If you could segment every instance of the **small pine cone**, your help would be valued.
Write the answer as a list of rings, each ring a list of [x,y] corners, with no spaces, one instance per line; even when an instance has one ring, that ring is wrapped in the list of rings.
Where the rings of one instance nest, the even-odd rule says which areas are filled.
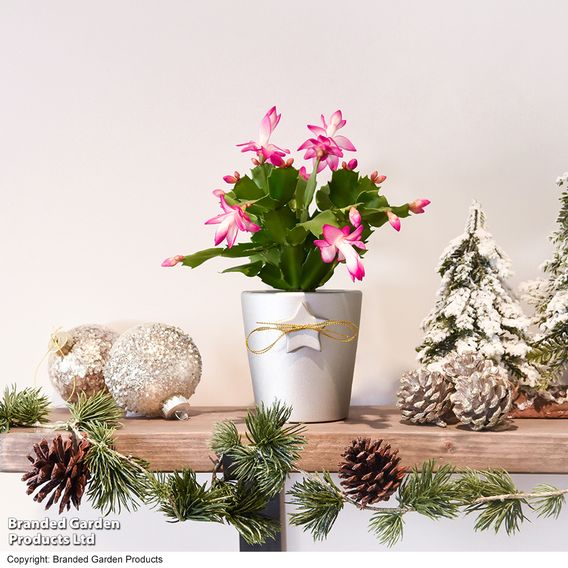
[[[383,444],[383,440],[359,439],[355,440],[347,447],[342,456],[344,458],[339,467],[340,482],[348,495],[358,503],[360,507],[380,501],[386,501],[399,487],[406,472],[405,468],[399,464],[398,450],[392,451],[389,444]]]
[[[492,362],[477,354],[472,352],[461,355],[453,354],[447,357],[444,361],[442,367],[444,373],[450,380],[454,381],[460,377],[464,376],[468,376],[477,371],[481,371],[487,366],[491,366]]]
[[[480,371],[474,371],[471,375],[458,377],[455,383],[456,391],[450,396],[454,412],[459,421],[474,430],[490,429],[505,423],[512,406],[513,390],[506,371],[502,367],[492,364],[488,364]]]
[[[89,478],[89,472],[86,466],[85,458],[91,444],[85,437],[78,440],[73,436],[64,440],[61,435],[57,435],[50,443],[45,439],[32,447],[36,456],[27,456],[32,464],[32,469],[23,475],[22,480],[26,481],[28,488],[26,493],[30,495],[39,488],[33,499],[40,503],[50,494],[51,495],[44,508],[49,509],[53,504],[59,502],[59,514],[70,509],[71,503],[78,509]]]
[[[417,424],[433,423],[443,427],[447,426],[442,418],[449,412],[451,407],[450,396],[453,391],[453,385],[441,372],[422,369],[406,373],[401,378],[400,390],[398,394],[398,402],[403,418]]]

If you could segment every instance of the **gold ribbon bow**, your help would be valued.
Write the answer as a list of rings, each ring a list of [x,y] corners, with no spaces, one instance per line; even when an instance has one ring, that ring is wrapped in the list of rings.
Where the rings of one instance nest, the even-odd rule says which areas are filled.
[[[291,333],[307,330],[315,331],[326,337],[340,342],[347,343],[352,341],[357,338],[359,327],[354,323],[347,320],[328,320],[321,322],[304,324],[273,322],[257,322],[259,326],[251,331],[246,338],[246,344],[247,350],[254,354],[264,354],[270,350],[284,337]],[[263,348],[259,349],[253,349],[250,344],[250,339],[256,333],[265,331],[280,331],[280,335],[270,344]],[[337,331],[329,330],[329,326],[341,326],[349,329],[351,333],[344,333]]]

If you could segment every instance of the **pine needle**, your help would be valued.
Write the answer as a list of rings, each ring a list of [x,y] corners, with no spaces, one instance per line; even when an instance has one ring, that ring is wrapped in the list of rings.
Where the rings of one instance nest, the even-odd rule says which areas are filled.
[[[235,424],[230,421],[224,421],[219,423],[215,426],[212,438],[211,445],[212,450],[219,456],[222,456],[227,454],[234,448],[241,445],[241,438]]]
[[[256,487],[241,482],[225,484],[225,489],[231,493],[231,497],[228,501],[225,516],[225,521],[234,527],[248,544],[261,544],[274,537],[280,529],[279,522],[264,515],[263,511],[269,501],[267,497],[258,491]]]
[[[369,523],[369,531],[375,535],[380,543],[385,545],[390,548],[402,540],[403,536],[404,523],[403,514],[398,508],[394,508],[393,511],[378,511],[373,514]]]
[[[28,387],[18,392],[16,385],[10,387],[6,387],[2,398],[0,401],[0,432],[8,432],[13,426],[28,427],[47,422],[49,413],[49,399],[45,396],[41,394],[41,389]]]
[[[414,468],[410,474],[405,478],[399,490],[398,501],[401,509],[414,511],[431,519],[450,518],[455,518],[459,514],[460,496],[459,488],[452,478],[456,469],[450,465],[443,465],[435,469],[435,460],[430,460],[423,463],[420,468]]]
[[[490,500],[490,498],[512,495],[519,493],[507,471],[495,469],[482,471],[468,470],[463,474],[457,484],[460,492],[461,497],[465,504],[464,514],[478,513],[475,525],[475,530],[483,531],[492,528],[497,533],[503,526],[508,536],[518,532],[523,521],[527,519],[523,510],[523,505],[528,505],[527,500],[520,495],[516,498]]]
[[[558,488],[548,484],[540,484],[534,488],[533,493],[556,493],[556,494],[533,498],[530,503],[535,509],[537,511],[538,517],[549,518],[558,518],[565,504],[565,493],[560,492]]]
[[[254,486],[265,496],[272,497],[280,492],[288,475],[299,458],[306,441],[301,434],[305,428],[302,424],[285,425],[291,414],[291,408],[278,402],[269,407],[261,405],[253,412],[249,412],[245,418],[247,445],[243,444],[235,425],[227,422],[219,424],[214,432],[211,447],[220,457],[225,456],[229,458],[231,476]]]
[[[118,513],[123,509],[134,511],[145,501],[150,491],[150,475],[147,470],[148,466],[143,460],[125,456],[114,449],[114,437],[115,429],[98,422],[89,422],[87,429],[92,446],[86,457],[86,462],[91,474],[87,494],[94,508],[99,509],[105,514]]]
[[[123,412],[109,393],[101,391],[89,397],[84,393],[80,393],[76,402],[68,404],[69,411],[72,417],[72,423],[76,428],[88,432],[92,429],[93,425],[103,425],[109,428],[114,428],[118,426],[120,420],[123,416]]]
[[[323,540],[327,537],[344,505],[345,498],[342,492],[335,484],[328,473],[324,472],[321,476],[317,474],[312,475],[293,485],[288,494],[293,498],[290,502],[298,510],[290,515],[291,525],[303,527],[304,531],[309,531],[315,540]]]
[[[224,492],[217,488],[206,489],[205,485],[201,485],[197,482],[196,475],[191,469],[187,468],[170,474],[159,474],[154,476],[152,484],[153,504],[173,522],[180,522],[188,520],[210,522],[221,522],[226,511],[226,496]]]
[[[281,491],[287,476],[296,461],[305,442],[300,433],[303,427],[299,425],[285,426],[292,410],[280,404],[269,407],[262,406],[247,414],[245,421],[247,431],[244,444],[235,424],[229,420],[216,425],[210,445],[224,465],[225,475],[221,480],[215,476],[209,486],[199,484],[193,471],[188,469],[168,475],[152,475],[150,501],[173,522],[189,520],[227,523],[234,527],[248,544],[260,544],[274,537],[279,529],[279,523],[265,516],[263,512],[270,499]]]

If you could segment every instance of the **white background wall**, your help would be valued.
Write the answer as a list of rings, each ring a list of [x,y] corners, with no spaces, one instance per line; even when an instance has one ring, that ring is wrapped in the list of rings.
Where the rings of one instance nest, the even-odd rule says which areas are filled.
[[[249,404],[252,400],[240,319],[239,291],[261,285],[240,275],[218,275],[225,264],[218,260],[196,271],[159,268],[163,257],[211,246],[213,230],[201,224],[218,211],[211,190],[223,186],[222,175],[250,164],[233,145],[255,137],[261,116],[272,103],[284,114],[274,142],[294,149],[308,136],[304,125],[341,107],[349,123],[343,131],[355,142],[362,170],[378,169],[389,177],[383,189],[395,203],[426,196],[433,201],[426,215],[404,221],[400,235],[387,226],[375,235],[366,258],[365,302],[353,403],[392,403],[401,371],[413,366],[420,321],[431,306],[439,281],[433,267],[447,241],[461,232],[470,200],[477,197],[486,207],[490,230],[513,259],[517,274],[513,284],[537,275],[537,267],[550,251],[547,239],[557,212],[556,176],[567,169],[566,41],[567,3],[560,1],[471,1],[251,2],[122,1],[118,2],[0,2],[0,244],[2,256],[1,305],[2,383],[32,384],[52,329],[93,322],[109,324],[120,330],[137,321],[160,321],[179,325],[192,334],[203,355],[204,373],[194,404]],[[452,529],[461,548],[508,548],[530,542],[546,548],[559,539],[561,524],[532,526],[536,540],[470,537],[470,526],[465,520]],[[449,528],[416,523],[422,537],[405,547],[443,547]],[[345,549],[376,546],[343,533],[321,546]],[[330,283],[333,288],[353,285],[341,270]],[[294,548],[312,549],[309,539],[293,533]],[[29,508],[29,500],[14,491],[12,506]],[[156,532],[165,542],[173,527],[162,522]],[[1,476],[3,502],[11,486],[11,476]],[[183,546],[191,550],[201,539],[194,532]],[[344,527],[356,526],[358,515],[348,513]],[[45,365],[37,380],[48,389]]]

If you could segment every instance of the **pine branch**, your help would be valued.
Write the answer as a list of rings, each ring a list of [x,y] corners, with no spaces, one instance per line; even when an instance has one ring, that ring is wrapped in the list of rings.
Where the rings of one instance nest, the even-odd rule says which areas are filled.
[[[539,517],[550,518],[558,518],[566,501],[566,496],[568,493],[568,489],[561,490],[553,486],[546,484],[541,484],[536,487],[532,493],[524,496],[531,501],[531,505],[535,508]]]
[[[224,523],[231,524],[249,544],[259,544],[275,536],[279,528],[279,523],[263,515],[262,511],[267,503],[267,498],[252,488],[246,488],[244,484],[220,481],[207,487],[198,483],[194,472],[189,468],[170,474],[155,474],[152,480],[150,503],[173,522],[194,521]]]
[[[369,524],[369,531],[374,534],[380,543],[385,545],[390,548],[402,540],[404,528],[404,517],[405,512],[400,511],[397,507],[390,511],[379,511],[374,513],[371,518]]]
[[[327,537],[344,505],[347,500],[347,495],[336,486],[328,472],[324,472],[321,476],[317,474],[310,475],[300,482],[296,482],[288,493],[292,498],[290,504],[297,506],[297,512],[290,515],[290,523],[295,526],[302,526],[304,530],[310,532],[315,540],[323,540]]]
[[[225,515],[225,521],[236,529],[246,542],[250,544],[261,544],[274,537],[280,529],[279,522],[265,516],[262,512],[268,503],[269,499],[258,491],[256,487],[240,482],[233,483],[228,482],[223,485],[230,493],[227,504]]]
[[[436,470],[434,460],[430,460],[423,463],[420,468],[415,467],[402,483],[397,497],[399,506],[394,508],[385,508],[377,510],[370,519],[369,529],[378,539],[381,543],[391,547],[400,541],[403,537],[404,517],[407,513],[415,512],[434,520],[445,518],[455,518],[459,513],[460,502],[458,489],[453,478],[456,469],[449,465],[443,465]]]
[[[293,468],[305,444],[305,440],[301,433],[304,429],[302,424],[285,425],[291,414],[291,408],[276,402],[272,407],[258,406],[255,412],[249,412],[245,418],[247,445],[243,444],[234,424],[222,423],[215,430],[212,441],[212,449],[218,453],[220,457],[227,456],[231,463],[230,470],[233,477],[240,481],[254,485],[260,492],[268,497],[272,497],[280,492],[288,475]]]
[[[152,494],[151,502],[173,522],[180,522],[188,520],[210,522],[221,522],[226,512],[226,493],[220,488],[212,488],[206,489],[206,485],[200,485],[197,481],[195,473],[190,469],[184,469],[170,474],[158,474],[153,477],[151,486]]]
[[[194,473],[188,469],[165,476],[153,476],[150,498],[154,505],[174,521],[196,520],[214,522],[224,522],[234,527],[247,543],[259,544],[275,536],[279,529],[279,524],[262,513],[271,497],[280,491],[288,474],[299,456],[305,440],[300,434],[303,427],[299,425],[284,425],[292,410],[280,404],[269,407],[260,406],[255,412],[249,412],[245,418],[247,445],[243,443],[235,424],[229,420],[216,425],[211,442],[212,449],[218,454],[210,487],[198,484]],[[225,465],[225,475],[220,480],[216,474],[221,464]]]
[[[224,421],[217,424],[214,429],[211,444],[211,448],[219,457],[227,454],[234,448],[241,445],[241,437],[238,432],[236,425],[231,421]]]
[[[119,421],[123,416],[123,411],[116,403],[112,396],[108,393],[102,391],[88,397],[84,392],[79,393],[77,401],[68,405],[72,420],[69,424],[78,429],[88,432],[96,425],[103,425],[109,428],[114,428],[119,425]]]
[[[548,378],[549,383],[554,382],[559,378],[567,367],[568,355],[568,328],[563,324],[549,331],[537,341],[533,343],[528,357],[530,361],[543,367],[541,371],[545,378]]]
[[[493,508],[502,508],[502,513],[511,509],[515,509],[515,514],[520,515],[518,508],[524,504],[529,506],[537,511],[539,517],[550,517],[557,518],[561,512],[562,508],[565,503],[565,495],[568,494],[568,489],[559,489],[546,483],[536,486],[532,492],[521,492],[516,489],[508,473],[501,471],[493,472],[471,472],[467,475],[478,478],[473,481],[474,491],[469,497],[471,500],[476,491],[483,495],[473,500],[466,508],[488,505]],[[489,484],[476,486],[480,477],[490,478]],[[513,518],[508,523],[516,528],[509,534],[518,530],[520,523],[525,517],[516,524]],[[500,489],[509,493],[496,494]],[[501,525],[495,526],[496,533]],[[471,483],[470,479],[465,483]],[[503,521],[507,522],[506,516]]]
[[[492,528],[497,533],[503,525],[508,535],[517,533],[526,517],[523,510],[523,506],[528,504],[526,499],[516,488],[510,475],[505,470],[492,470],[482,471],[466,470],[458,481],[458,485],[465,508],[464,509],[465,514],[479,513],[475,525],[475,530],[483,531]]]
[[[415,467],[412,471],[404,480],[399,490],[398,498],[399,506],[405,512],[414,511],[431,519],[454,518],[459,514],[460,498],[459,487],[452,478],[455,473],[455,468],[448,464],[435,468],[436,464],[434,460],[430,460],[423,463],[420,468]]]
[[[28,387],[18,392],[15,384],[10,387],[6,387],[2,398],[0,401],[0,433],[7,432],[13,427],[17,426],[24,427],[29,427],[47,422],[49,411],[49,401],[47,397],[41,394],[41,389]]]
[[[99,509],[105,514],[114,513],[119,513],[123,508],[129,511],[135,511],[141,504],[145,502],[151,490],[151,480],[147,463],[140,459],[123,455],[114,449],[114,439],[115,429],[102,423],[89,423],[87,428],[88,440],[93,444],[86,457],[86,463],[91,475],[88,486],[87,494],[94,508]]]

